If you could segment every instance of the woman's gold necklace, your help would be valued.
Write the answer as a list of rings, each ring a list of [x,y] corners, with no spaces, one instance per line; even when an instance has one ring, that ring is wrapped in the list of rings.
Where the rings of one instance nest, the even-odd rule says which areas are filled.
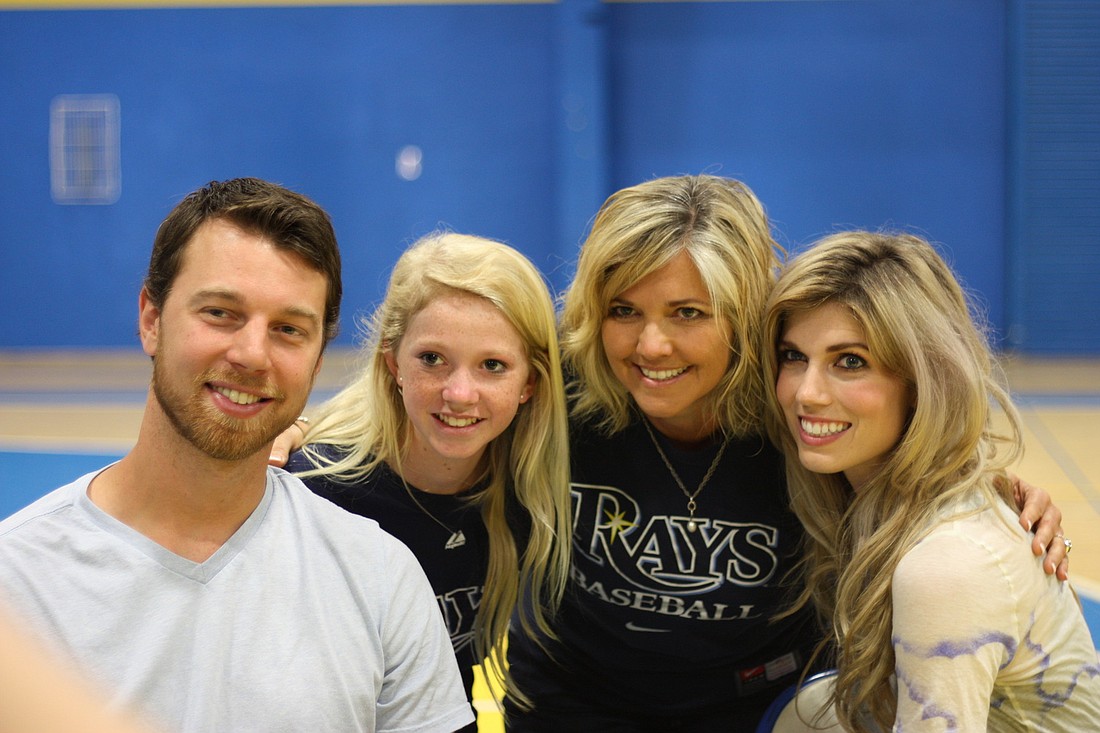
[[[642,422],[654,446],[676,483],[688,500],[687,505],[689,516],[687,526],[688,532],[696,532],[698,524],[695,520],[695,513],[697,506],[695,499],[710,480],[717,468],[729,443],[729,437],[725,438],[702,480],[693,492],[689,492],[660,445],[647,419],[643,415]]]

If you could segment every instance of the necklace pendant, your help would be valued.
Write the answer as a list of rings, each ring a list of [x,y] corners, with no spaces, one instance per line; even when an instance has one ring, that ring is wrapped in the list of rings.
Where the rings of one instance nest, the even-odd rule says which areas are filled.
[[[462,530],[458,530],[450,536],[445,545],[445,549],[449,550],[461,547],[466,544],[466,539]]]
[[[647,419],[643,415],[642,423],[648,434],[654,447],[677,485],[687,499],[687,509],[690,515],[686,525],[689,534],[698,531],[698,524],[694,517],[697,507],[695,498],[705,487],[718,467],[730,441],[729,437],[725,437],[715,456],[701,481],[694,492],[689,492],[659,443]]]

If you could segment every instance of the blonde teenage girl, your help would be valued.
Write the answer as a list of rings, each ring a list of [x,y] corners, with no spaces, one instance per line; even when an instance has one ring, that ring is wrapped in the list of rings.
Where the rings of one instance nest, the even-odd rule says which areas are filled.
[[[373,518],[413,549],[433,585],[470,693],[474,667],[486,657],[512,697],[523,699],[502,662],[502,646],[517,597],[524,594],[534,600],[518,618],[519,629],[547,631],[567,579],[570,528],[566,418],[554,311],[545,283],[533,265],[512,247],[483,238],[444,232],[418,241],[397,260],[384,300],[369,321],[362,368],[349,385],[311,414],[305,433],[306,447],[287,464],[310,488],[352,512]]]

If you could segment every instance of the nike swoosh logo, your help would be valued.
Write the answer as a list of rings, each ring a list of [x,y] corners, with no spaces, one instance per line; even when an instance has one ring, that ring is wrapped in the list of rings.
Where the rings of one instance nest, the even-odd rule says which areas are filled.
[[[626,629],[632,631],[662,633],[666,633],[670,631],[669,629],[661,629],[639,626],[630,621],[625,624]]]

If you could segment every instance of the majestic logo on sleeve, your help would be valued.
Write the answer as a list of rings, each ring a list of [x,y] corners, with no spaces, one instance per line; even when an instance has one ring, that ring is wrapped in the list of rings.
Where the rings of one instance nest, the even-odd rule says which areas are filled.
[[[696,513],[697,532],[688,532],[689,514],[643,517],[635,500],[615,487],[573,483],[574,529],[574,549],[587,563],[614,570],[616,588],[604,576],[604,583],[586,577],[582,568],[574,571],[574,580],[590,594],[601,597],[606,602],[666,615],[685,616],[706,620],[752,619],[760,615],[750,606],[733,607],[707,599],[705,595],[728,586],[750,588],[764,585],[774,578],[779,564],[777,554],[779,531],[776,527],[755,523],[743,523],[707,518],[705,510]]]

